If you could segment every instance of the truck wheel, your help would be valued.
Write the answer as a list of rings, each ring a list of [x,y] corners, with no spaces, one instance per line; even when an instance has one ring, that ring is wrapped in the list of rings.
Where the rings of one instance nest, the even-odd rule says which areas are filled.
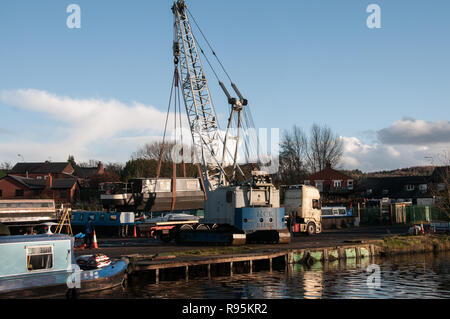
[[[310,222],[309,224],[308,222],[307,229],[307,234],[310,236],[315,234],[316,232],[316,226],[314,222]]]
[[[204,224],[201,224],[196,227],[196,231],[209,231],[209,226]]]

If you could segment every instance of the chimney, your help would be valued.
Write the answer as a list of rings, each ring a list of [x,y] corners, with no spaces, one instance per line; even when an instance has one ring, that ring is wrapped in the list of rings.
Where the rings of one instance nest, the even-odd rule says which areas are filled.
[[[104,172],[104,168],[102,163],[101,160],[98,164],[98,174],[103,174]]]

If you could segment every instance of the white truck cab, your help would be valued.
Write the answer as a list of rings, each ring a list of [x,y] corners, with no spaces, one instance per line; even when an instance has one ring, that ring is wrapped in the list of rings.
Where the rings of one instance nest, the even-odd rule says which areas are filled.
[[[303,232],[309,235],[313,235],[322,231],[322,220],[321,207],[320,194],[319,190],[315,187],[307,185],[291,185],[289,186],[282,186],[284,193],[283,208],[284,206],[288,222],[288,228],[294,233],[298,233]]]

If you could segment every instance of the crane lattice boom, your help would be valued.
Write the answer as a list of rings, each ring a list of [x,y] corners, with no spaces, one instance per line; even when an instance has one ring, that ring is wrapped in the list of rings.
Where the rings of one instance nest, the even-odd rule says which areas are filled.
[[[203,179],[207,184],[208,190],[212,190],[218,187],[220,173],[213,176],[209,176],[208,168],[219,172],[222,170],[217,158],[219,146],[221,145],[217,120],[208,85],[196,43],[189,20],[186,14],[184,1],[177,1],[172,8],[174,16],[174,48],[175,64],[180,63],[181,82],[186,111],[192,136],[196,158],[201,163]]]

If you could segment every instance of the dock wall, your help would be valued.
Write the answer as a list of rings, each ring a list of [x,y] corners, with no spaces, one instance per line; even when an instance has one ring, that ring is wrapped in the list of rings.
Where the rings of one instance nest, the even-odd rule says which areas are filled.
[[[316,248],[294,249],[284,248],[273,249],[269,251],[249,253],[239,253],[227,255],[189,256],[171,256],[172,258],[159,257],[155,259],[144,256],[130,256],[129,273],[134,274],[151,273],[155,283],[168,279],[173,281],[173,278],[187,280],[192,277],[215,276],[231,275],[239,273],[252,273],[253,271],[279,269],[283,267],[288,270],[291,265],[299,264],[307,266],[312,266],[317,263],[327,264],[337,261],[354,264],[363,263],[373,263],[375,257],[408,253],[420,253],[450,250],[450,242],[447,236],[437,240],[424,237],[413,238],[399,239],[378,240],[361,243],[351,243],[335,246]]]

